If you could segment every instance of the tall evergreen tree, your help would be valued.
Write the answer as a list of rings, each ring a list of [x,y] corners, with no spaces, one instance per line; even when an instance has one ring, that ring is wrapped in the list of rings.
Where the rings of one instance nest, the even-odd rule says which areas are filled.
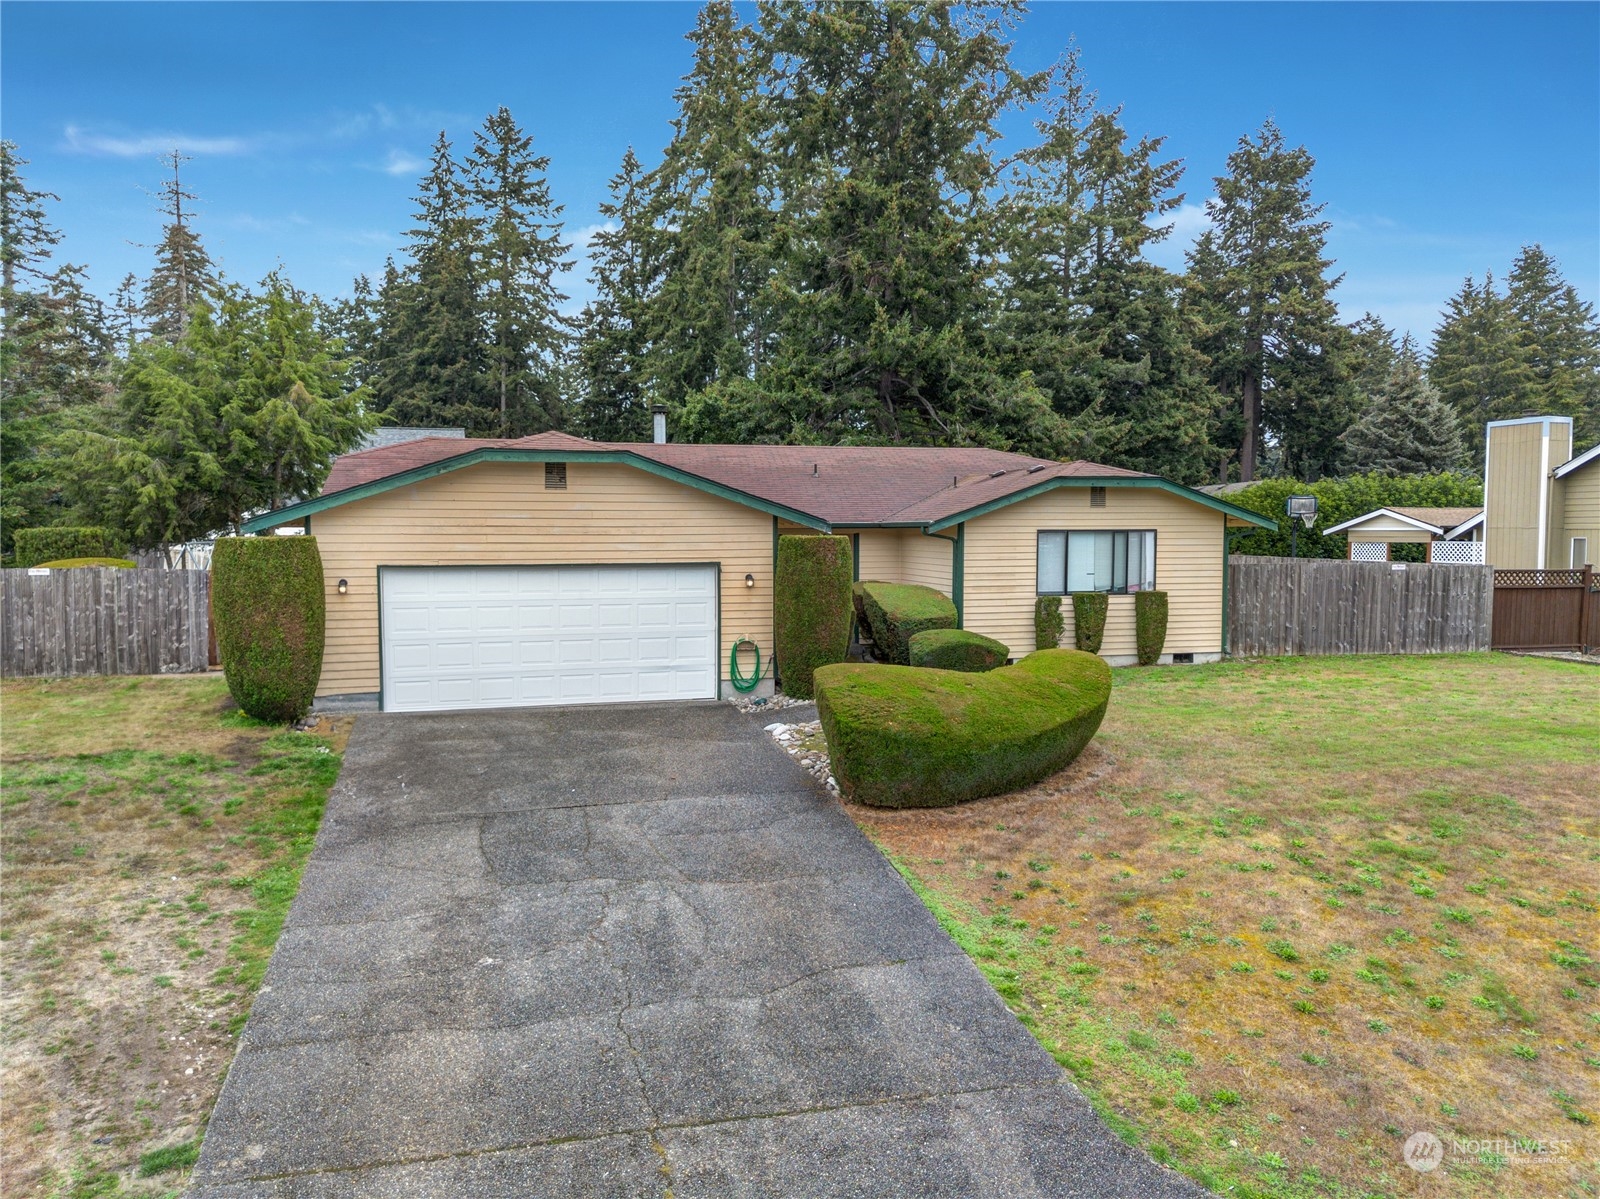
[[[160,194],[163,214],[167,217],[162,240],[156,248],[156,264],[145,284],[143,313],[151,336],[174,342],[186,330],[195,305],[206,301],[217,285],[217,278],[210,258],[191,225],[192,213],[185,210],[185,203],[195,201],[198,197],[184,188],[181,177],[181,165],[192,160],[175,149],[161,159],[171,169],[171,177],[163,182]]]
[[[1352,367],[1351,381],[1358,400],[1363,403],[1385,385],[1396,363],[1400,347],[1395,331],[1387,326],[1378,315],[1368,312],[1349,326]]]
[[[650,347],[647,310],[661,276],[643,169],[630,146],[616,175],[609,181],[609,199],[598,207],[605,226],[594,234],[590,243],[590,280],[596,294],[581,313],[577,361],[583,396],[577,420],[583,436],[610,441],[644,440],[650,436],[648,361]]]
[[[112,528],[138,548],[170,544],[238,527],[246,515],[317,493],[336,455],[353,448],[373,421],[363,410],[363,393],[351,387],[342,347],[318,331],[315,307],[283,278],[270,275],[254,293],[234,284],[216,291],[214,307],[196,309],[188,332],[175,343],[153,338],[137,347],[123,370],[116,411],[109,430],[72,432],[62,438],[73,454],[69,494],[86,519]]]
[[[1384,386],[1372,396],[1363,416],[1343,434],[1345,450],[1344,464],[1349,474],[1426,475],[1455,471],[1467,453],[1459,418],[1426,377],[1414,343],[1408,335],[1403,340]]]
[[[1354,414],[1347,359],[1348,332],[1339,324],[1330,294],[1341,278],[1327,276],[1333,261],[1324,255],[1328,222],[1319,219],[1323,206],[1312,203],[1309,178],[1315,161],[1303,147],[1289,148],[1276,124],[1268,119],[1254,137],[1242,137],[1206,206],[1212,227],[1199,238],[1188,260],[1193,305],[1206,330],[1201,346],[1212,358],[1213,381],[1225,394],[1238,397],[1239,478],[1254,479],[1264,454],[1263,431],[1276,438],[1282,470],[1312,479],[1336,466],[1340,435]]]
[[[1469,277],[1447,304],[1445,314],[1434,334],[1428,365],[1429,377],[1443,399],[1455,409],[1464,427],[1472,465],[1482,468],[1486,422],[1525,415],[1534,410],[1534,374],[1527,363],[1510,304],[1496,287],[1492,275],[1486,274],[1481,286]]]
[[[1180,162],[1158,159],[1163,139],[1147,137],[1131,144],[1119,121],[1120,109],[1102,109],[1085,82],[1075,47],[1050,73],[1046,117],[1035,124],[1042,141],[1018,155],[1017,170],[998,214],[1003,247],[997,327],[1000,353],[1014,355],[1073,428],[1079,455],[1196,482],[1209,477],[1216,458],[1209,439],[1218,403],[1175,300],[1177,280],[1145,259],[1145,248],[1163,239],[1171,228],[1161,218],[1182,202]]]
[[[417,197],[413,228],[409,232],[409,262],[403,270],[387,271],[379,296],[381,332],[370,367],[373,407],[395,423],[428,427],[462,426],[473,436],[497,436],[501,430],[498,397],[490,385],[489,348],[480,315],[482,309],[478,254],[480,231],[464,178],[443,132],[435,143],[429,168]]]
[[[1538,244],[1522,247],[1507,277],[1507,301],[1515,327],[1514,339],[1521,363],[1531,374],[1532,401],[1540,413],[1574,417],[1576,444],[1586,447],[1600,438],[1600,330],[1593,305],[1582,301],[1553,258]]]
[[[559,307],[568,298],[556,288],[556,274],[572,265],[561,233],[560,206],[552,201],[547,179],[550,158],[532,153],[532,139],[518,127],[508,109],[501,107],[478,132],[467,165],[470,197],[480,211],[478,276],[491,392],[499,407],[499,435],[511,436],[565,426],[569,402],[558,367],[567,355],[570,331]]]

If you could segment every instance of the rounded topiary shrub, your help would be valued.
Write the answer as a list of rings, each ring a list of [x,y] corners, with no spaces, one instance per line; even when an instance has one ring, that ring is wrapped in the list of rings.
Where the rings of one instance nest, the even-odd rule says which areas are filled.
[[[30,567],[63,560],[87,558],[119,558],[123,548],[107,529],[97,527],[43,527],[16,530],[13,539],[15,566]]]
[[[1168,595],[1165,591],[1152,590],[1135,593],[1135,622],[1137,659],[1140,665],[1153,665],[1159,660],[1165,643],[1168,621]]]
[[[1075,645],[1078,649],[1088,653],[1098,654],[1102,644],[1107,616],[1109,597],[1105,592],[1080,592],[1072,594]]]
[[[1111,691],[1111,671],[1100,658],[1073,650],[1041,650],[1012,665],[977,675],[854,663],[828,666],[815,673],[817,701],[834,775],[844,796],[867,805],[896,808],[944,806],[1024,787],[1068,766],[1090,741],[1104,717]]]
[[[1037,597],[1035,612],[1035,649],[1058,648],[1065,629],[1065,624],[1062,612],[1061,597],[1057,595],[1046,595]]]
[[[1008,647],[997,641],[968,631],[955,629],[936,629],[915,633],[909,640],[910,666],[978,673],[1002,667],[1010,655]]]
[[[244,712],[263,721],[288,722],[308,713],[321,672],[325,632],[325,599],[322,563],[316,540],[311,536],[287,537],[220,537],[212,556],[211,585],[219,651],[230,692]]]
[[[136,562],[127,559],[106,557],[81,557],[40,563],[39,566],[49,569],[68,569],[86,567],[101,567],[131,569],[136,567]]]
[[[852,591],[859,616],[864,619],[872,634],[874,655],[880,662],[909,665],[909,641],[916,633],[931,629],[955,629],[958,617],[952,600],[931,587],[870,581],[856,584]]]
[[[774,584],[774,637],[777,665],[785,694],[805,699],[813,695],[812,673],[819,667],[844,661],[848,655],[852,610],[851,581],[853,570],[850,540],[843,536],[780,536]]]

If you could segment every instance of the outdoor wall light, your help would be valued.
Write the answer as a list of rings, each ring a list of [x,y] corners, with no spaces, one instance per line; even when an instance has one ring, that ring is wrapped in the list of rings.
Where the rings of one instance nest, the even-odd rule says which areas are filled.
[[[753,588],[755,585],[755,580],[753,574],[747,573],[744,580],[747,588]]]
[[[347,579],[341,578],[337,584],[337,590],[340,595],[344,595],[348,593],[349,585]]]

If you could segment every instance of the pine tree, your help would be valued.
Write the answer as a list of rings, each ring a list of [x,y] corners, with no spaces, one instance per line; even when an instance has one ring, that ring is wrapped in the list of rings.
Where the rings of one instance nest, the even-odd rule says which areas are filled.
[[[363,409],[363,394],[351,385],[339,345],[318,331],[314,304],[275,274],[253,292],[233,284],[215,291],[211,308],[196,308],[188,331],[175,343],[153,338],[137,347],[123,369],[117,405],[109,430],[68,433],[61,440],[73,457],[68,491],[85,520],[108,526],[139,548],[180,542],[237,527],[247,514],[317,493],[335,455],[353,448],[373,422]]]
[[[770,4],[761,9],[764,53],[771,55],[769,152],[778,164],[775,242],[782,256],[772,281],[774,351],[757,376],[758,393],[736,381],[725,390],[732,407],[723,427],[758,429],[762,436],[938,444],[979,443],[1057,453],[1066,448],[1070,430],[1027,377],[1006,377],[987,351],[986,327],[992,304],[987,284],[993,250],[992,198],[1002,179],[993,150],[1000,115],[1043,83],[1012,68],[1006,36],[1020,10],[1009,4],[959,12],[942,4]]]
[[[1176,280],[1144,259],[1143,251],[1170,231],[1160,220],[1181,202],[1179,161],[1159,161],[1162,139],[1148,137],[1131,144],[1119,121],[1120,109],[1102,109],[1089,89],[1074,47],[1051,72],[1045,118],[1035,124],[1042,141],[1018,155],[1018,168],[998,213],[1003,252],[997,329],[1000,352],[1016,358],[1075,431],[1074,454],[1196,482],[1209,478],[1216,457],[1209,437],[1217,402],[1176,301]]]
[[[62,235],[49,224],[45,208],[46,201],[59,202],[59,197],[51,193],[30,189],[20,172],[29,162],[19,156],[16,144],[8,140],[0,140],[0,312],[9,312],[11,299],[21,285],[30,282],[35,286],[48,278],[46,264]]]
[[[559,308],[568,298],[556,288],[555,275],[571,266],[561,234],[560,207],[552,201],[546,176],[550,158],[532,153],[532,139],[517,126],[508,109],[501,107],[478,132],[467,166],[470,196],[480,212],[478,276],[490,387],[499,409],[499,436],[511,436],[565,426],[569,413],[558,366],[567,355],[570,332]]]
[[[1557,264],[1538,244],[1522,247],[1507,278],[1507,302],[1516,327],[1514,336],[1520,361],[1531,373],[1533,402],[1539,413],[1575,417],[1575,445],[1586,447],[1600,437],[1600,324],[1596,323],[1594,306],[1581,300],[1573,286],[1564,279]]]
[[[1350,347],[1353,364],[1351,381],[1356,394],[1363,403],[1385,385],[1397,360],[1399,347],[1395,331],[1387,326],[1378,315],[1368,312],[1350,325]]]
[[[1336,320],[1336,309],[1329,296],[1341,277],[1327,277],[1332,260],[1324,256],[1327,222],[1319,219],[1324,206],[1312,204],[1309,179],[1315,161],[1303,147],[1289,149],[1275,123],[1268,119],[1254,137],[1242,137],[1206,206],[1212,225],[1198,240],[1188,259],[1193,308],[1206,330],[1200,347],[1212,358],[1213,381],[1225,394],[1238,396],[1239,476],[1246,481],[1254,479],[1265,450],[1263,431],[1273,434],[1283,470],[1311,479],[1335,467],[1339,436],[1353,417],[1354,400],[1349,388],[1348,333]]]
[[[1454,408],[1465,429],[1470,462],[1476,468],[1482,467],[1486,423],[1526,415],[1536,410],[1535,376],[1526,359],[1510,304],[1496,288],[1491,274],[1479,286],[1470,276],[1448,302],[1443,320],[1434,333],[1428,367],[1429,378],[1447,404]]]
[[[416,199],[415,226],[409,232],[409,262],[403,270],[386,271],[378,302],[381,332],[370,369],[373,407],[395,423],[428,427],[462,426],[473,436],[497,436],[500,430],[498,397],[490,386],[489,349],[480,317],[483,292],[478,270],[479,227],[462,174],[443,132],[435,144],[429,169]]]
[[[114,293],[111,309],[110,325],[119,352],[125,356],[131,353],[134,347],[147,333],[141,299],[142,285],[135,274],[130,272],[123,279]]]
[[[195,305],[205,303],[218,282],[210,258],[190,223],[191,215],[186,213],[184,205],[197,199],[196,195],[184,189],[181,179],[181,165],[192,160],[175,149],[161,160],[172,172],[171,178],[164,181],[161,188],[162,211],[168,218],[161,241],[156,249],[156,265],[145,284],[143,313],[151,336],[174,342],[187,328]]]
[[[644,172],[632,148],[627,148],[619,172],[609,181],[609,199],[598,208],[605,225],[590,241],[590,280],[597,294],[582,311],[577,358],[582,397],[577,421],[583,436],[608,441],[638,441],[650,437],[647,310],[661,276],[654,233],[650,223]]]
[[[1426,475],[1456,471],[1467,453],[1459,418],[1426,377],[1415,345],[1408,334],[1403,340],[1384,386],[1372,396],[1364,415],[1343,434],[1347,473],[1397,475]]]

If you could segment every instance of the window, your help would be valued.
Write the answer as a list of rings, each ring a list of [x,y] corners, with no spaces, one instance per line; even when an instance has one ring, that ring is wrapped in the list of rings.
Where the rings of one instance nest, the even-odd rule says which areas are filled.
[[[1039,531],[1037,545],[1037,590],[1039,594],[1058,594],[1093,591],[1126,594],[1155,588],[1156,533],[1152,530],[1138,531]]]
[[[1573,537],[1571,543],[1570,568],[1575,569],[1580,569],[1589,562],[1588,537]]]
[[[567,489],[567,471],[565,462],[546,462],[545,467],[545,489]]]

